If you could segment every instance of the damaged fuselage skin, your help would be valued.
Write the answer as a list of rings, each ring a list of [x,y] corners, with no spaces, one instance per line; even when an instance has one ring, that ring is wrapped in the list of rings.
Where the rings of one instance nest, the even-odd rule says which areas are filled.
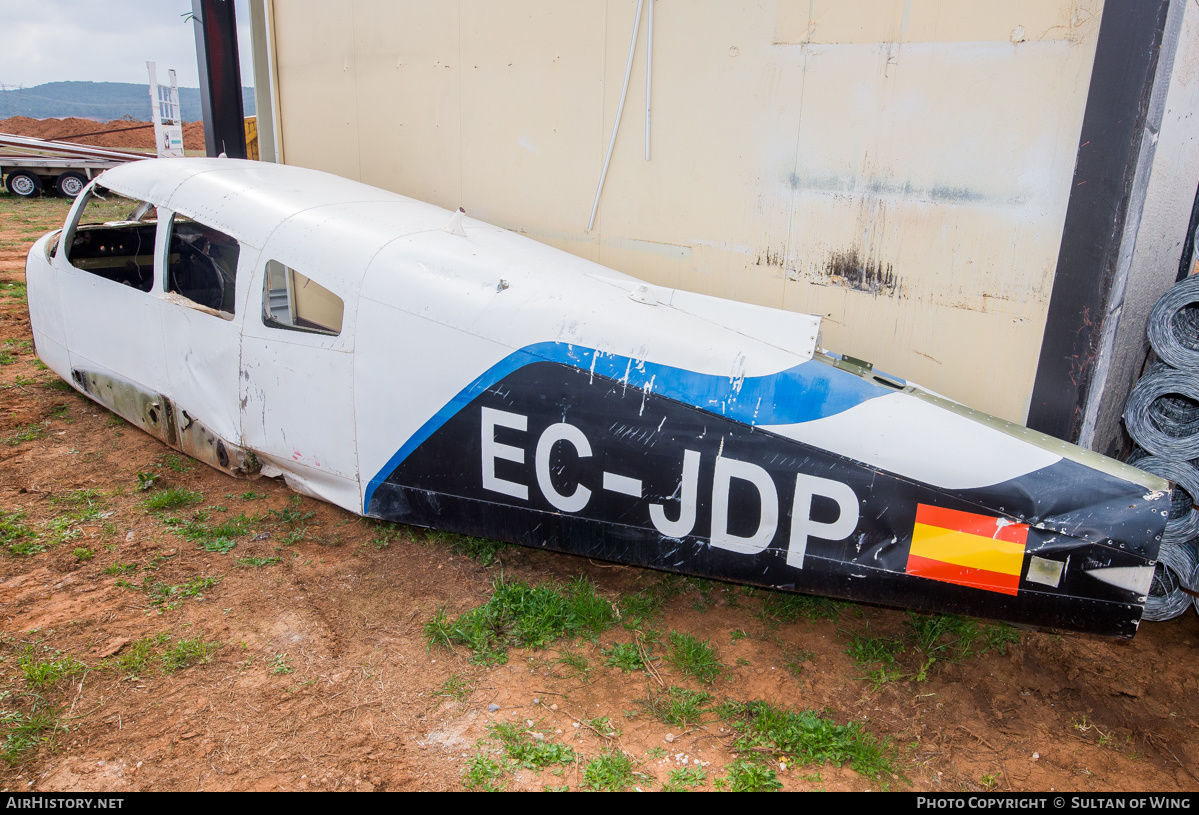
[[[362,515],[665,570],[841,598],[1128,637],[1138,626],[1170,504],[1168,481],[987,415],[818,348],[819,318],[657,287],[459,214],[341,178],[289,166],[221,159],[170,159],[136,162],[108,171],[78,199],[63,229],[37,241],[26,264],[34,340],[42,360],[77,389],[171,445],[233,476],[282,475],[293,488]]]

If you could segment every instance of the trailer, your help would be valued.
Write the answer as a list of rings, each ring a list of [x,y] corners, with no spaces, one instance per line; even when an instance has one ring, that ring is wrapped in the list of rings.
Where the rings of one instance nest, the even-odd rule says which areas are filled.
[[[66,198],[75,198],[93,177],[106,170],[124,163],[154,156],[134,152],[61,141],[0,133],[0,150],[11,151],[0,155],[0,174],[4,179],[5,187],[11,194],[26,198],[39,196],[46,191],[53,191]]]

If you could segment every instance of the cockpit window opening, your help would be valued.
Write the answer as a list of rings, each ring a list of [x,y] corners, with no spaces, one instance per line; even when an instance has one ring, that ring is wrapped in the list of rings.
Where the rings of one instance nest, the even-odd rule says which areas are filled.
[[[275,260],[268,260],[264,275],[263,308],[262,315],[264,326],[335,336],[341,333],[344,311],[344,300],[306,276]]]
[[[165,291],[179,295],[206,309],[209,309],[230,320],[235,313],[236,271],[241,247],[235,239],[216,229],[182,215],[175,213],[170,224],[169,249],[164,285]]]
[[[67,261],[75,268],[114,282],[148,292],[153,288],[153,265],[157,211],[153,204],[124,196],[99,186],[93,186],[84,202],[69,243],[65,246]]]

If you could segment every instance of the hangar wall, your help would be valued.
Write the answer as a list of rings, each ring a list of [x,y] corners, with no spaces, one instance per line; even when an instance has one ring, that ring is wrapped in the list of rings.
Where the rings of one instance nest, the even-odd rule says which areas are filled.
[[[452,208],[660,284],[824,316],[824,344],[1011,421],[1026,420],[1054,276],[1103,4],[1101,0],[1016,0],[1001,4],[965,4],[951,0],[649,0],[653,7],[649,158],[645,159],[647,11],[641,17],[625,106],[593,229],[587,227],[624,83],[637,0],[582,0],[552,4],[527,0],[465,0],[437,3],[354,0],[343,5],[291,0],[266,3],[280,159],[293,164],[326,170]]]

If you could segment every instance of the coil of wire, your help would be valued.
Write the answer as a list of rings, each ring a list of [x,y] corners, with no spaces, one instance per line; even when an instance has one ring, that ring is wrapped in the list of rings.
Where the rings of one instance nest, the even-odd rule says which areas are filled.
[[[1196,552],[1196,562],[1188,580],[1182,580],[1186,588],[1189,589],[1189,596],[1195,607],[1197,613],[1199,613],[1199,551]]]
[[[1182,615],[1191,604],[1193,598],[1184,590],[1199,567],[1199,560],[1196,556],[1194,548],[1188,544],[1163,543],[1159,552],[1158,563],[1155,569],[1151,588],[1145,604],[1142,619],[1150,621],[1165,621]]]
[[[1186,542],[1199,535],[1199,509],[1195,505],[1199,491],[1199,469],[1192,462],[1171,460],[1152,455],[1143,450],[1137,450],[1128,459],[1126,463],[1173,482],[1177,485],[1173,492],[1169,519],[1163,534],[1163,541],[1177,543]]]
[[[1178,370],[1162,363],[1155,363],[1135,386],[1126,404],[1124,420],[1129,433],[1138,444],[1155,455],[1174,460],[1187,461],[1199,458],[1199,373]]]
[[[1148,339],[1158,357],[1166,363],[1176,368],[1199,368],[1199,276],[1190,276],[1174,285],[1156,303],[1149,318],[1147,329]]]

